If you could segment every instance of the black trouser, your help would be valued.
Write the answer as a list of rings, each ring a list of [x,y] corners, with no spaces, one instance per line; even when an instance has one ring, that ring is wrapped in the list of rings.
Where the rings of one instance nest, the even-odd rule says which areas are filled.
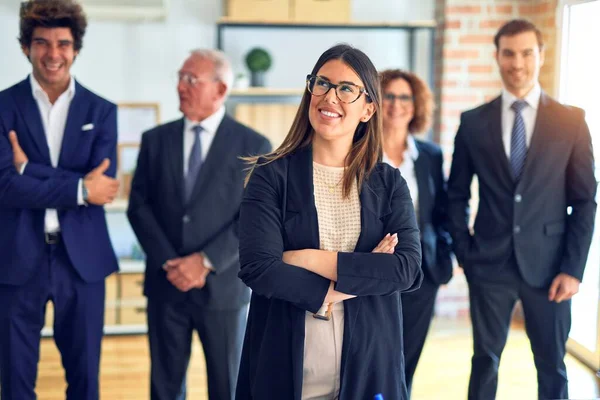
[[[421,286],[417,291],[401,294],[403,315],[403,335],[406,383],[409,395],[410,396],[414,374],[425,343],[426,338],[434,312],[435,301],[439,286],[425,275]]]
[[[512,256],[503,270],[486,273],[485,266],[467,268],[466,273],[470,295],[470,307],[473,330],[474,354],[472,358],[472,366],[468,398],[475,400],[495,399],[497,387],[499,363],[508,335],[514,305],[519,298],[523,307],[526,331],[530,341],[537,373],[539,399],[568,399],[568,382],[564,360],[571,321],[571,300],[558,303],[548,301],[548,288],[534,288],[525,283],[518,272],[515,260]]]
[[[193,330],[197,332],[203,347],[206,363],[209,400],[230,400],[234,398],[247,315],[246,307],[234,310],[207,310],[189,301],[178,303],[166,303],[160,300],[154,301],[150,298],[148,302],[148,332],[151,360],[151,400],[184,400],[186,391],[185,379],[190,357]]]

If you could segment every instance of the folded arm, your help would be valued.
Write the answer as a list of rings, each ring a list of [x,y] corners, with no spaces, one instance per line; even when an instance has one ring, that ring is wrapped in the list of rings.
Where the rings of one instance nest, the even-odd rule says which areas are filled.
[[[79,178],[57,178],[42,180],[19,174],[14,165],[12,147],[9,140],[7,132],[0,128],[0,207],[28,209],[43,209],[52,208],[61,209],[78,207],[77,191]]]
[[[256,294],[269,298],[274,298],[290,302],[303,309],[314,313],[318,311],[324,302],[329,289],[331,280],[309,271],[289,264],[283,261],[284,244],[282,234],[282,211],[280,207],[281,197],[275,187],[277,184],[269,165],[255,168],[246,188],[240,211],[239,230],[239,252],[241,268],[239,276]]]

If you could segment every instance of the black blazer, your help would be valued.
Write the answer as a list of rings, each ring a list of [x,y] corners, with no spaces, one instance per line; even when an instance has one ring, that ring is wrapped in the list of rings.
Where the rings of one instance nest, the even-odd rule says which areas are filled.
[[[253,290],[236,395],[236,399],[289,399],[300,400],[302,387],[305,321],[306,312],[316,312],[323,303],[330,281],[304,269],[286,264],[282,260],[283,251],[319,247],[318,222],[313,193],[312,151],[310,146],[289,156],[255,169],[247,186],[240,212],[240,277]],[[338,254],[338,280],[335,286],[337,291],[360,296],[346,301],[342,357],[340,398],[347,400],[373,398],[378,392],[390,399],[403,399],[407,397],[403,369],[401,292],[419,289],[422,278],[419,233],[408,188],[398,171],[386,164],[379,164],[361,188],[361,232],[355,252]],[[370,253],[387,232],[398,233],[398,243],[395,254]]]
[[[186,205],[184,199],[183,166],[183,119],[161,125],[143,134],[137,167],[133,179],[127,215],[138,239],[147,256],[144,289],[145,296],[172,301],[181,301],[184,295],[168,281],[162,267],[167,260],[200,251],[204,252],[213,264],[216,271],[209,274],[204,288],[189,291],[193,301],[208,308],[221,309],[231,309],[238,308],[249,301],[249,291],[237,277],[239,269],[238,240],[236,222],[242,197],[245,163],[238,156],[267,153],[271,148],[267,139],[226,115],[219,127],[200,171],[190,204]],[[183,239],[185,229],[187,241]]]
[[[456,255],[468,274],[489,274],[502,267],[514,252],[520,272],[526,282],[534,287],[548,287],[554,277],[561,272],[582,279],[594,227],[596,183],[594,176],[594,161],[589,130],[585,122],[583,110],[562,105],[542,92],[534,130],[521,179],[516,182],[513,178],[503,145],[501,123],[501,97],[463,114],[456,138],[453,162],[449,179],[449,214]],[[468,228],[470,188],[473,175],[477,175],[479,183],[479,207],[472,236]]]
[[[446,183],[443,170],[443,155],[439,146],[433,143],[414,139],[419,153],[418,158],[414,161],[414,165],[418,189],[418,221],[421,234],[422,254],[422,267],[425,275],[438,285],[448,283],[452,276],[453,268],[451,254],[451,239],[448,231],[447,198]]]

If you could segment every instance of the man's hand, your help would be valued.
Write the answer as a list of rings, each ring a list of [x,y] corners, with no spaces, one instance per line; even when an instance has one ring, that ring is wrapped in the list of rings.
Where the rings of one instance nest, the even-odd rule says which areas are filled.
[[[100,165],[86,175],[83,182],[88,193],[87,202],[96,205],[104,205],[113,201],[117,194],[119,183],[117,180],[104,175],[110,164],[110,159],[104,159]]]
[[[568,300],[577,293],[578,293],[580,282],[577,278],[571,276],[565,273],[559,273],[554,279],[550,287],[548,299],[557,303]]]
[[[164,264],[163,268],[167,273],[167,279],[182,292],[186,292],[194,288],[203,288],[206,283],[206,278],[211,271],[204,265],[204,257],[199,253],[194,253],[187,256],[169,260]]]
[[[16,132],[12,129],[9,133],[9,139],[12,147],[13,155],[13,162],[18,173],[20,173],[22,167],[28,160],[27,156],[20,146],[17,136]]]

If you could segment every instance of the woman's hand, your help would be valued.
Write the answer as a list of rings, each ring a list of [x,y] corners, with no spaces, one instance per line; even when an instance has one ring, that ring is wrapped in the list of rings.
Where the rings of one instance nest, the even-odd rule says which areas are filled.
[[[393,254],[395,247],[398,243],[397,233],[391,235],[388,233],[381,241],[372,251],[374,253],[380,253]]]

